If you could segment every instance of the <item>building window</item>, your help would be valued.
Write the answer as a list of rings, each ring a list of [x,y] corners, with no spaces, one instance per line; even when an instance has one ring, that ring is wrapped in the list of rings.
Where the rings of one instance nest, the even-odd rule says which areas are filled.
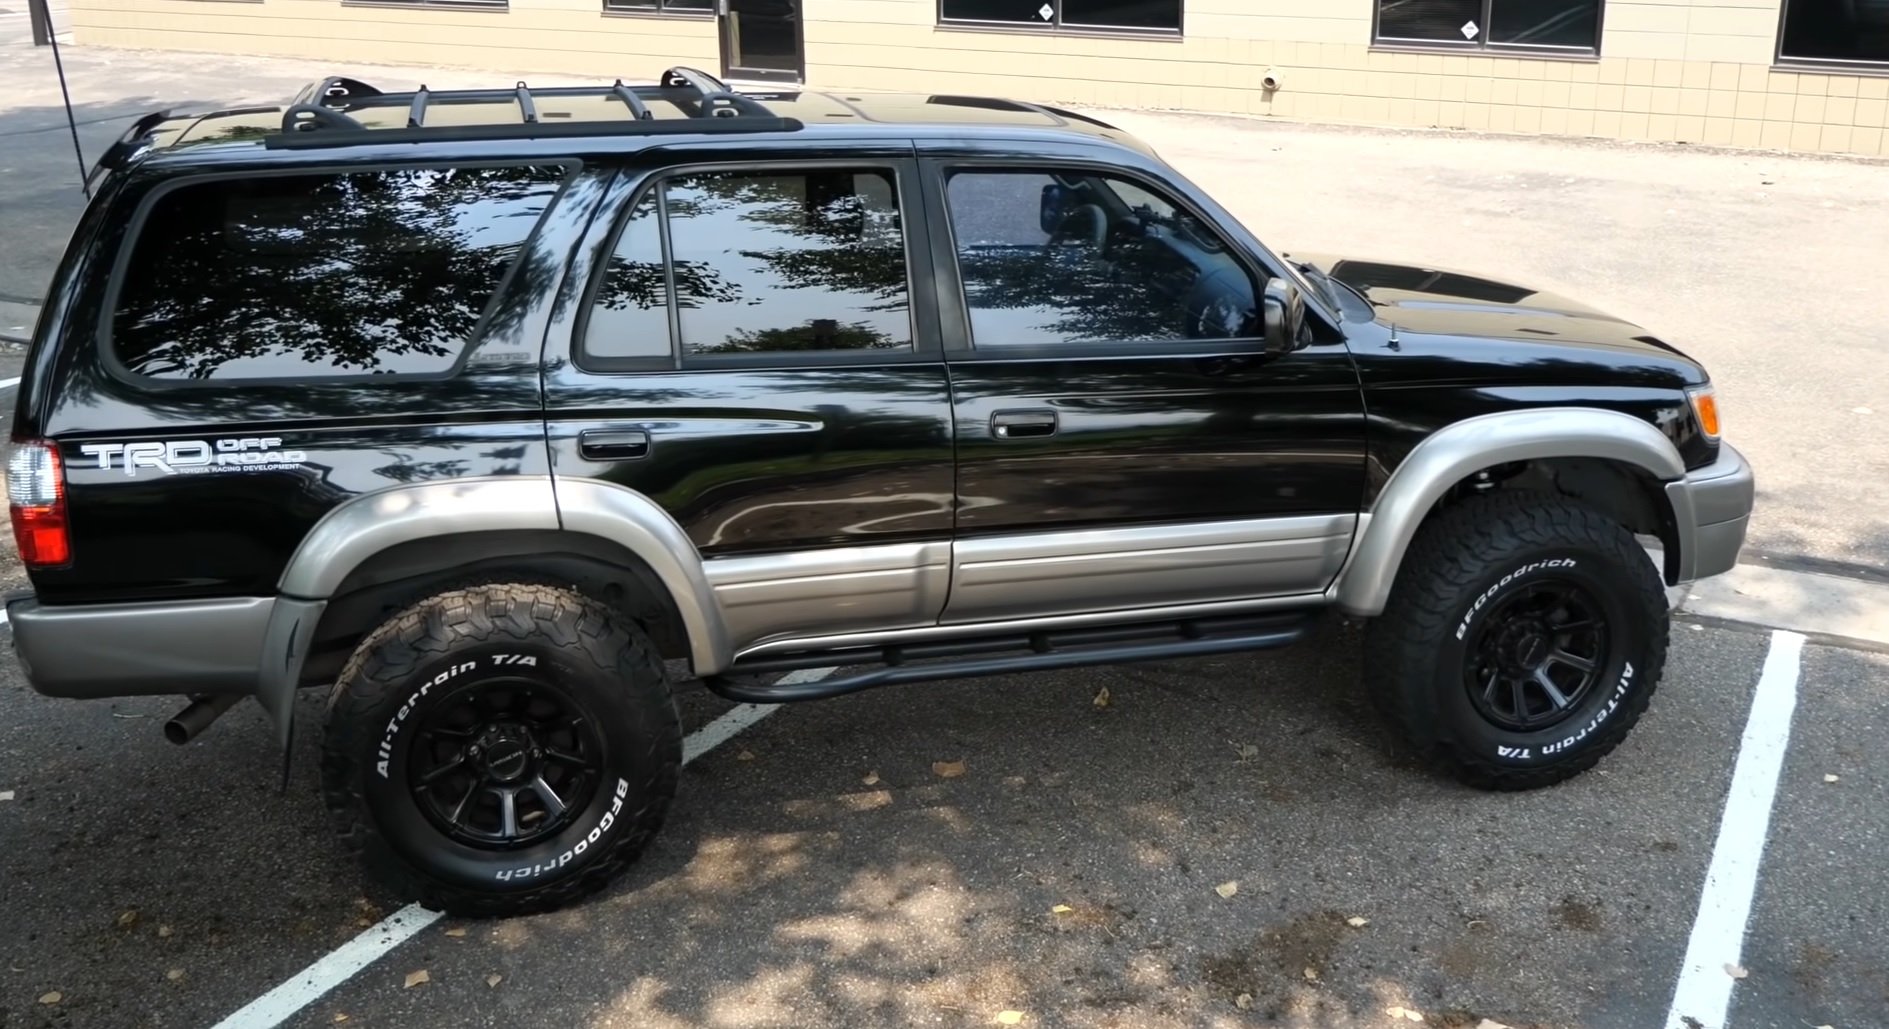
[[[1889,64],[1889,0],[1786,0],[1783,14],[1779,56],[1780,61],[1822,64]]]
[[[1378,44],[1450,47],[1454,49],[1589,54],[1598,53],[1602,0],[1378,0],[1374,39]]]
[[[997,25],[1022,28],[1149,32],[1177,34],[1181,32],[1183,0],[940,0],[939,15],[941,23]]]
[[[671,14],[705,16],[714,12],[714,0],[603,0],[604,10],[612,12],[647,14]]]

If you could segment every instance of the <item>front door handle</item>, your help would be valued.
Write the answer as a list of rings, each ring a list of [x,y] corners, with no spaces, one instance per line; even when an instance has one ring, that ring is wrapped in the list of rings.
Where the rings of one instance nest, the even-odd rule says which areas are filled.
[[[625,430],[589,430],[579,434],[580,452],[585,459],[595,461],[634,460],[646,457],[650,451],[651,441],[647,431],[639,429]]]
[[[1058,419],[1055,412],[1047,409],[1027,410],[1008,410],[995,412],[992,417],[992,433],[995,438],[1002,440],[1051,437],[1057,433]]]

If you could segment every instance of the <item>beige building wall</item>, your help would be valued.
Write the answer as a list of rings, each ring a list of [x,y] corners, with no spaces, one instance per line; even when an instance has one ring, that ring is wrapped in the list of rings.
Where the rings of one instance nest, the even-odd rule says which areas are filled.
[[[1599,60],[1377,50],[1369,44],[1373,0],[1188,0],[1184,36],[1172,39],[945,28],[936,24],[936,0],[803,0],[807,76],[812,87],[982,93],[1077,105],[1165,108],[1315,122],[1595,137],[1883,156],[1889,78],[1772,69],[1782,0],[1607,0]],[[71,0],[75,36],[83,43],[304,57],[328,62],[415,63],[647,80],[668,64],[688,63],[713,71],[721,62],[716,24],[704,19],[603,14],[598,0],[512,0],[509,10],[464,10],[342,5],[338,0]],[[1273,92],[1259,86],[1270,71],[1280,84]]]

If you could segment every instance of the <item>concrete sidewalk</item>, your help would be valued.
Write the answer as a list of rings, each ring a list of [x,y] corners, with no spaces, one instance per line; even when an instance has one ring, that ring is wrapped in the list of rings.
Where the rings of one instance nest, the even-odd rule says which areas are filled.
[[[1760,506],[1751,531],[1751,554],[1841,575],[1889,569],[1889,285],[1889,162],[1454,133],[1324,128],[1162,112],[1108,111],[1101,115],[1141,135],[1275,247],[1402,259],[1471,270],[1574,296],[1640,324],[1706,362],[1719,384],[1730,436],[1758,469]],[[63,51],[88,164],[137,116],[162,107],[199,110],[240,103],[276,103],[324,74],[348,74],[388,88],[579,80],[513,70],[313,65],[296,61],[71,46]],[[31,47],[24,18],[0,19],[0,66],[8,67],[10,91],[0,102],[0,333],[24,334],[36,311],[18,300],[41,295],[83,201],[50,51]],[[659,68],[625,68],[623,78],[648,80]]]

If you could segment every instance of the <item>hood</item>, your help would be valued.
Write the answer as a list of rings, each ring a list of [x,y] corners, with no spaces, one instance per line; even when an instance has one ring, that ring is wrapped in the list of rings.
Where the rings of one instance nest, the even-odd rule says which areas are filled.
[[[1582,347],[1606,347],[1670,357],[1686,356],[1640,327],[1566,297],[1459,271],[1316,254],[1294,253],[1290,259],[1310,263],[1331,277],[1363,293],[1371,302],[1375,319],[1400,333],[1537,342]]]

